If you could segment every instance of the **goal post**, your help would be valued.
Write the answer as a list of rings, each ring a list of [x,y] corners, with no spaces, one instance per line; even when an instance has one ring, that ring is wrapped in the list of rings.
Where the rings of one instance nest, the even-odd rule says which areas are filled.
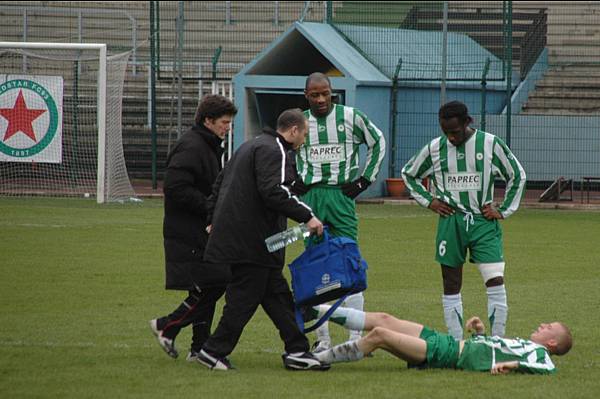
[[[108,57],[106,44],[69,43],[0,42],[0,152],[0,178],[9,182],[4,189],[0,186],[0,195],[91,196],[90,192],[94,192],[98,203],[128,198],[134,195],[125,165],[122,141],[122,103],[124,79],[129,53]],[[70,106],[63,108],[62,101],[56,107],[70,117],[63,130],[63,125],[56,127],[65,142],[57,144],[55,159],[40,157],[37,151],[29,150],[25,141],[32,145],[42,133],[36,132],[36,122],[39,126],[43,121],[33,121],[36,114],[55,115],[43,104],[31,113],[36,101],[40,102],[39,96],[52,96],[51,90],[44,89],[40,94],[42,84],[35,83],[37,79],[58,78],[56,92],[63,91],[65,100]],[[10,124],[20,111],[26,120]],[[91,129],[95,130],[96,147],[92,150]],[[46,176],[39,174],[40,168],[48,171]],[[60,123],[64,122],[62,113],[57,116]],[[95,154],[95,168],[90,164]],[[85,160],[78,158],[83,151]],[[57,95],[62,100],[63,92]],[[10,96],[3,99],[3,93]],[[91,168],[96,169],[94,177]]]

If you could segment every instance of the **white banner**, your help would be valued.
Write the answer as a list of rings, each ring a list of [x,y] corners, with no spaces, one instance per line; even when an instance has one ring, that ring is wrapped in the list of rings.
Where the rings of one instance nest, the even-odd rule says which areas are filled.
[[[17,162],[31,162],[62,163],[63,93],[63,78],[58,76],[9,75],[0,74],[0,161]]]

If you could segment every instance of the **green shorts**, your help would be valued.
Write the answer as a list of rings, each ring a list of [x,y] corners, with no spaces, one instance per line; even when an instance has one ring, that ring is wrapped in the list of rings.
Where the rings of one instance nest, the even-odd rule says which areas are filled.
[[[340,186],[322,185],[314,185],[301,199],[310,207],[317,218],[325,225],[329,226],[329,231],[332,236],[337,237],[347,237],[357,241],[358,229],[358,220],[355,208],[355,201],[342,193]]]
[[[440,333],[434,330],[424,326],[420,336],[420,338],[426,341],[427,349],[427,366],[433,368],[456,368],[459,356],[459,342],[449,335]]]
[[[466,255],[468,248],[471,263],[491,263],[504,262],[501,224],[496,220],[487,220],[481,215],[473,215],[472,219],[462,212],[456,212],[454,215],[439,218],[436,241],[436,261],[443,265],[451,267],[460,267],[465,263]]]

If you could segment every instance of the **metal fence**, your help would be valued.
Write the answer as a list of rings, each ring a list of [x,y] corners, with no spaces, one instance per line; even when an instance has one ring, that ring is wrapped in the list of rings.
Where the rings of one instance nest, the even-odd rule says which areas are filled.
[[[583,178],[600,175],[600,131],[597,127],[600,116],[600,92],[597,80],[600,75],[600,42],[589,37],[590,29],[600,23],[600,2],[571,2],[450,1],[446,2],[368,2],[344,2],[333,9],[328,21],[367,58],[392,80],[390,175],[396,177],[407,160],[427,142],[440,134],[437,119],[437,110],[445,101],[460,100],[467,104],[478,128],[497,134],[509,144],[528,172],[530,195],[537,195],[553,181],[563,176],[577,190],[596,181]]]
[[[0,10],[5,22],[0,30],[5,41],[106,42],[112,52],[135,49],[126,83],[124,103],[125,143],[136,143],[126,153],[129,169],[146,178],[152,165],[160,173],[169,144],[190,121],[199,96],[228,81],[296,21],[328,23],[390,80],[393,93],[390,104],[391,146],[389,175],[396,176],[409,157],[431,138],[440,134],[436,113],[441,103],[455,99],[466,102],[478,127],[503,137],[522,161],[534,188],[544,188],[560,176],[575,180],[575,189],[581,188],[582,177],[600,176],[600,128],[600,44],[596,38],[600,21],[600,1],[588,1],[369,1],[214,1],[184,2],[150,1],[117,3],[53,2],[1,3]],[[152,145],[150,131],[152,103],[156,108],[157,144]],[[156,98],[150,98],[150,63],[156,66]],[[158,154],[151,158],[143,148],[158,147]],[[157,44],[151,48],[146,41],[152,36]]]
[[[154,18],[156,30],[157,66],[158,79],[169,78],[173,70],[180,71],[184,80],[228,80],[295,21],[313,21],[324,22],[326,15],[325,11],[327,2],[295,1],[224,1],[178,2],[156,1]]]

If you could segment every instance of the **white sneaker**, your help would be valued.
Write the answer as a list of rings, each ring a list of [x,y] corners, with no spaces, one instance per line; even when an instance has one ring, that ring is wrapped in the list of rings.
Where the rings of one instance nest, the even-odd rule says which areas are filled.
[[[323,340],[324,341],[316,341],[313,345],[311,351],[314,354],[325,351],[331,349],[331,343],[332,342]]]
[[[199,352],[194,351],[190,350],[187,355],[186,360],[186,361],[190,362],[194,362],[198,361],[198,356]]]
[[[220,358],[215,357],[203,350],[199,350],[201,351],[197,353],[196,361],[203,365],[207,367],[211,370],[224,371],[234,370],[235,368],[226,357]]]
[[[160,347],[172,358],[178,358],[178,353],[174,345],[174,340],[166,337],[162,336],[162,330],[157,329],[157,319],[152,319],[154,320],[150,320],[150,327],[158,342]]]

